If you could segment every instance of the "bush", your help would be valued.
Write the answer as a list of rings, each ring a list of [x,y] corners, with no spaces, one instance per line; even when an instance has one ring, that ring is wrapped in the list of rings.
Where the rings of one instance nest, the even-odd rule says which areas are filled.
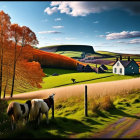
[[[5,113],[8,106],[8,104],[6,100],[0,100],[0,116],[4,113]]]
[[[133,104],[138,103],[140,102],[140,99],[138,98],[136,98],[132,100],[132,102]]]
[[[111,100],[110,96],[106,96],[102,98],[100,104],[100,109],[102,109],[108,111],[111,109],[114,109],[115,107],[112,100]]]
[[[96,102],[92,102],[91,107],[92,112],[94,113],[98,113],[100,104]]]

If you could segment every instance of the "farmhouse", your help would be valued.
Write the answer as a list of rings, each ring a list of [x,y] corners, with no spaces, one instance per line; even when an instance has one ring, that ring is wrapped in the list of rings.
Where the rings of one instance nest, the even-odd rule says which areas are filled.
[[[117,60],[113,65],[113,73],[123,75],[127,75],[138,74],[139,72],[139,66],[138,65],[134,60],[130,60],[130,58],[127,59],[129,60]]]

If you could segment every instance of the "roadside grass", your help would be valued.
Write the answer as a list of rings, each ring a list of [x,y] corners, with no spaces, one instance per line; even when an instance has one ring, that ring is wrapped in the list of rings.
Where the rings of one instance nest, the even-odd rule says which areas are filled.
[[[140,107],[139,103],[138,102],[132,103],[136,99],[140,99],[140,92],[133,91],[135,92],[130,94],[111,96],[100,97],[95,99],[93,98],[88,98],[88,117],[84,117],[84,96],[82,96],[78,98],[72,97],[68,99],[62,98],[58,100],[55,101],[55,119],[51,119],[51,109],[49,112],[49,121],[50,121],[49,125],[46,125],[46,121],[45,114],[38,128],[33,122],[29,122],[25,125],[21,125],[18,129],[13,132],[10,131],[10,123],[8,119],[7,124],[6,126],[5,124],[6,133],[5,131],[0,133],[0,137],[3,138],[15,138],[19,137],[28,138],[90,138],[96,133],[102,130],[103,130],[109,125],[115,122],[119,119],[123,117],[134,118],[138,118],[135,114],[139,113],[139,111],[138,107]],[[120,129],[114,137],[116,137],[132,123],[128,123],[124,128]],[[97,104],[94,105],[97,107],[93,112],[93,105],[96,101]],[[122,124],[117,124],[119,125],[115,128],[118,128],[124,125],[123,122]],[[23,100],[14,100],[20,102],[26,102]],[[106,108],[106,104],[108,104],[111,106],[108,108]],[[9,104],[12,101],[8,101]],[[125,105],[129,103],[129,106]],[[3,125],[0,125],[0,129],[1,127]],[[2,128],[1,131],[3,131]]]

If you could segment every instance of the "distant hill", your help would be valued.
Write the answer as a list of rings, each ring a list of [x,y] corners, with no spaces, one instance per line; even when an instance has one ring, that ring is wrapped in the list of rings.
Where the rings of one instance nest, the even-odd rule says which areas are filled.
[[[47,67],[52,68],[56,68],[71,69],[76,69],[77,67],[77,63],[79,63],[83,65],[85,65],[85,64],[74,59],[70,58],[69,57],[58,54],[57,54],[50,52],[46,52],[41,50],[35,49],[34,49],[32,50],[33,58],[29,61],[36,61],[40,63],[42,67],[43,68]]]
[[[93,47],[88,45],[55,45],[53,46],[48,46],[40,48],[40,50],[46,51],[47,52],[51,52],[66,51],[74,51],[81,52],[85,52],[85,54],[89,53],[94,54],[95,52]]]

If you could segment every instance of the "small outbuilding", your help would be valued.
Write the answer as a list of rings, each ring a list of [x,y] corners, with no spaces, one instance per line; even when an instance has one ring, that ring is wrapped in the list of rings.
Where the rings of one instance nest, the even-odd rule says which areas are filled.
[[[86,65],[84,68],[84,72],[93,72],[94,70],[93,71],[92,67],[89,66],[91,65]]]
[[[103,64],[101,64],[100,68],[103,70],[108,70],[108,68]]]
[[[77,66],[77,71],[79,72],[83,72],[84,71],[84,67],[86,67],[78,63]]]

